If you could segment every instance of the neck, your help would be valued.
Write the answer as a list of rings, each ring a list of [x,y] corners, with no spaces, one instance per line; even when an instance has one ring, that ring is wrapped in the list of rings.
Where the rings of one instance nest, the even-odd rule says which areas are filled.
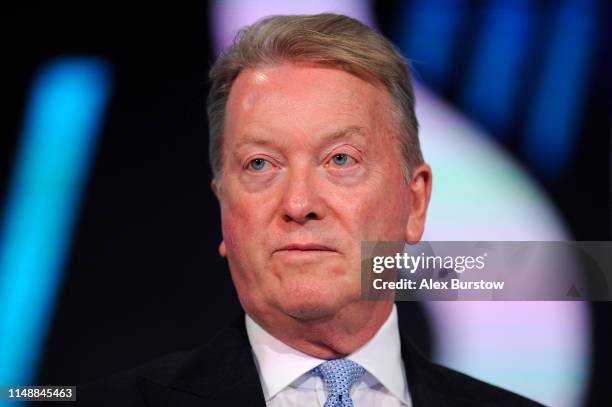
[[[390,314],[394,303],[393,301],[358,301],[349,304],[334,314],[315,319],[300,319],[281,312],[274,312],[257,318],[250,314],[252,318],[270,334],[286,344],[306,354],[322,359],[331,359],[340,358],[352,353],[370,340],[378,331]]]

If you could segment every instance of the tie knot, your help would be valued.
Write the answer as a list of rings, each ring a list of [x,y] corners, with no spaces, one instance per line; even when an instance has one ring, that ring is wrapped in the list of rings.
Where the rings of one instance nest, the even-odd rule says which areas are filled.
[[[339,396],[348,398],[349,391],[356,380],[360,378],[365,373],[365,369],[355,362],[345,359],[334,359],[321,364],[312,370],[312,373],[322,378],[330,395],[330,397]]]

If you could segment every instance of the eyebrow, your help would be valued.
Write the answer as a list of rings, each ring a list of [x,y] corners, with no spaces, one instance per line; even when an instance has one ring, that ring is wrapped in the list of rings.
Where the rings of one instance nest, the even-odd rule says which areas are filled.
[[[326,143],[334,141],[353,135],[359,136],[360,138],[365,139],[367,133],[365,129],[359,126],[350,126],[345,128],[340,129],[327,134],[327,135],[323,136],[322,141]]]
[[[349,126],[349,127],[338,129],[330,132],[322,136],[319,144],[327,144],[352,135],[355,135],[363,139],[366,138],[367,131],[362,127],[358,126]],[[242,140],[238,146],[239,147],[247,145],[269,146],[277,144],[275,140],[266,139],[249,133],[245,133]]]

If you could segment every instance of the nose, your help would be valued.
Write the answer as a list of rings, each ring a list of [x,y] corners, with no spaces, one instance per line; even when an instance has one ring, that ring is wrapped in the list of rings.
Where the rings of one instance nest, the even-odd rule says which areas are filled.
[[[316,174],[312,171],[302,168],[291,171],[285,182],[285,189],[282,204],[282,217],[285,222],[295,222],[299,224],[304,224],[309,221],[322,219],[324,215],[324,203],[320,196],[321,190],[316,181]]]

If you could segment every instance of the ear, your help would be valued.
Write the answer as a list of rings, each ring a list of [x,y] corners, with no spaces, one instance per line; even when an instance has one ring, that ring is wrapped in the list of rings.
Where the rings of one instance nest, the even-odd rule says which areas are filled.
[[[408,221],[406,227],[406,241],[410,243],[415,243],[419,241],[423,235],[427,211],[430,199],[432,184],[432,171],[428,164],[421,164],[412,171],[412,176],[408,186],[408,191],[410,198],[410,213],[408,217]]]
[[[220,200],[220,189],[215,179],[214,178],[211,182],[211,188],[217,199]],[[222,240],[219,246],[218,250],[221,257],[226,257],[227,255],[227,251],[226,246],[224,240]]]
[[[219,246],[219,253],[221,257],[227,257],[227,251],[226,246],[224,240],[222,240]]]
[[[219,201],[220,196],[219,198],[220,189],[215,178],[214,177],[210,184],[213,192]]]

